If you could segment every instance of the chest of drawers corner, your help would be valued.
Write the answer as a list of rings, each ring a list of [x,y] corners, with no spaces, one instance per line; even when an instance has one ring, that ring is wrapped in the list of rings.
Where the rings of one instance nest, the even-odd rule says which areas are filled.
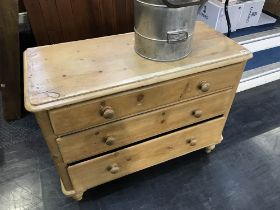
[[[78,200],[82,199],[83,193],[88,189],[189,153],[201,149],[211,152],[222,140],[222,134],[246,61],[252,57],[251,53],[229,39],[209,28],[201,22],[197,22],[193,44],[193,52],[185,59],[174,62],[155,62],[144,59],[135,54],[133,50],[133,34],[127,34],[42,47],[28,49],[24,55],[24,61],[25,105],[27,110],[34,112],[60,177],[62,190],[64,194]]]

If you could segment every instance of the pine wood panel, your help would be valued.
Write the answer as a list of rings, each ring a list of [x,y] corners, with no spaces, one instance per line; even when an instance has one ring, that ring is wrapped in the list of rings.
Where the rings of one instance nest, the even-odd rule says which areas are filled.
[[[34,34],[37,41],[38,45],[44,45],[77,40],[103,36],[133,31],[133,1],[131,0],[73,0],[24,0],[25,7],[26,7]]]
[[[242,64],[238,64],[236,65],[230,66],[207,72],[199,73],[193,76],[166,82],[150,87],[141,88],[136,90],[87,102],[65,107],[60,109],[51,110],[49,113],[54,131],[57,135],[74,132],[101,124],[116,120],[120,118],[173,103],[194,97],[202,96],[211,93],[228,88],[232,88],[240,76],[242,69]],[[110,106],[115,113],[113,119],[107,119],[102,116],[100,111],[103,106]],[[209,84],[209,90],[205,92],[202,91],[200,86],[202,83]]]
[[[64,162],[69,163],[80,160],[114,149],[148,138],[155,135],[182,127],[217,116],[224,114],[227,110],[232,98],[231,91],[231,90],[223,92],[198,99],[175,105],[169,107],[145,114],[119,121],[75,134],[60,138],[57,140]],[[202,111],[202,117],[194,117],[194,111]],[[114,139],[108,144],[105,142],[107,138]]]
[[[135,172],[172,159],[202,148],[220,143],[221,139],[221,127],[225,119],[221,119],[217,119],[201,125],[196,126],[154,139],[150,141],[140,144],[103,156],[83,162],[69,167],[68,170],[70,178],[77,193],[90,188],[121,177]],[[120,169],[115,173],[111,173],[110,169],[114,164]],[[196,145],[191,146],[188,141],[193,139],[196,140]]]
[[[62,181],[65,188],[65,189],[69,191],[73,189],[73,187],[67,171],[67,164],[66,164],[62,161],[62,157],[57,144],[56,142],[56,138],[57,138],[53,132],[52,131],[52,127],[51,127],[47,112],[40,112],[35,114],[38,123],[40,127],[47,144],[49,149],[51,153],[51,156],[55,164],[58,173]]]
[[[27,109],[33,112],[53,109],[59,107],[105,96],[173,79],[208,70],[242,62],[252,57],[250,52],[230,39],[219,33],[211,29],[202,22],[197,22],[197,24],[193,39],[193,49],[191,54],[187,58],[174,62],[156,62],[145,59],[137,55],[134,51],[133,33],[93,39],[36,48],[31,48],[26,51],[24,56],[25,70],[25,104]]]

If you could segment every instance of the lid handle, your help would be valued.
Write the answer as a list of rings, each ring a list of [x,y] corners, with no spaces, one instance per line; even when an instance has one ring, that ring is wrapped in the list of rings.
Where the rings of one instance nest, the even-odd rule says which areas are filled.
[[[200,0],[162,0],[164,4],[166,4],[168,7],[173,8],[187,7],[188,6],[197,5],[201,4],[202,1]]]

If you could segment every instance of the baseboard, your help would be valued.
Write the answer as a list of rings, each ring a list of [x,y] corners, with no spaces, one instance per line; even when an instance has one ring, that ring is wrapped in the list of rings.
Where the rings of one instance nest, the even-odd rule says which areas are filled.
[[[237,92],[240,92],[256,87],[275,81],[280,79],[280,62],[272,64],[262,67],[258,68],[248,71],[244,72],[240,83],[238,88]]]
[[[238,88],[238,92],[240,92],[259,86],[275,81],[280,79],[280,62],[269,64],[269,65],[249,70],[250,71],[245,71],[242,77],[240,84]],[[242,45],[253,53],[273,48],[280,46],[280,28],[276,28],[271,30],[234,38],[235,41]]]

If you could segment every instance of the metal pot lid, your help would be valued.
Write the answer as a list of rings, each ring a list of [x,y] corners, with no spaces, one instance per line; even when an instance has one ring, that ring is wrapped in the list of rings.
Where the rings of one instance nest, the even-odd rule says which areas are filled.
[[[144,2],[148,4],[161,6],[175,8],[185,7],[195,5],[200,5],[207,1],[208,0],[135,0],[138,2]]]

